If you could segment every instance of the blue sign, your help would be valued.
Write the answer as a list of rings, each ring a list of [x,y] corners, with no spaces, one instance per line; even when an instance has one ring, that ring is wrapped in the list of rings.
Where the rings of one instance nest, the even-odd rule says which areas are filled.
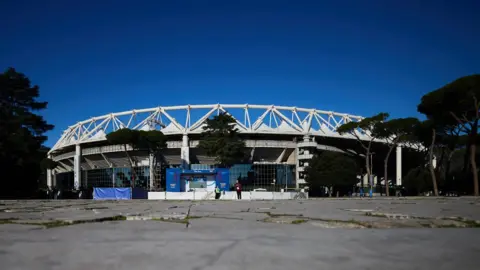
[[[228,169],[224,169],[216,168],[218,169],[196,170],[183,170],[179,168],[167,168],[166,173],[166,180],[167,192],[184,192],[186,187],[190,184],[187,183],[194,183],[201,184],[203,188],[205,184],[208,186],[213,186],[218,185],[221,190],[228,190],[229,186],[229,173]]]

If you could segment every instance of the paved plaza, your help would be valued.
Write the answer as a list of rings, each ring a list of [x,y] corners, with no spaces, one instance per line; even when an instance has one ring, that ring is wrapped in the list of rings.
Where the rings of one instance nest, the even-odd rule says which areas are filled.
[[[55,201],[0,201],[0,253],[1,269],[179,269],[183,270],[220,269],[232,270],[241,269],[357,269],[478,269],[480,264],[480,200],[471,198],[429,198],[389,199],[376,198],[372,199],[314,199],[303,201],[161,201],[89,201],[85,200]]]

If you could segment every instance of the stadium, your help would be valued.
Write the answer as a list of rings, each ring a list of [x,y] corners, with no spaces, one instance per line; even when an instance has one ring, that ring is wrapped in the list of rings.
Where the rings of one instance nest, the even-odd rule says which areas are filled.
[[[196,105],[168,106],[113,113],[91,118],[68,127],[48,153],[50,158],[57,162],[58,166],[47,173],[47,185],[59,189],[80,189],[90,187],[120,187],[129,186],[133,182],[135,186],[151,191],[165,191],[165,171],[169,168],[188,168],[192,170],[210,170],[214,168],[214,159],[206,155],[198,146],[201,133],[207,119],[223,112],[235,117],[236,126],[250,153],[250,163],[234,165],[230,170],[230,187],[238,180],[243,184],[245,190],[270,189],[299,189],[305,185],[304,169],[316,151],[336,151],[353,154],[360,150],[354,136],[347,134],[340,135],[335,130],[344,123],[362,120],[361,116],[304,108],[268,105],[230,104],[214,104],[212,105]],[[152,156],[145,152],[135,150],[129,147],[125,153],[123,145],[109,145],[106,140],[106,134],[124,128],[139,130],[159,130],[168,137],[167,148],[162,151],[162,164],[154,164]],[[393,165],[395,172],[394,183],[401,184],[402,166],[402,147],[397,147]],[[368,133],[358,130],[357,135],[363,140],[370,140]],[[135,174],[131,173],[132,163]]]

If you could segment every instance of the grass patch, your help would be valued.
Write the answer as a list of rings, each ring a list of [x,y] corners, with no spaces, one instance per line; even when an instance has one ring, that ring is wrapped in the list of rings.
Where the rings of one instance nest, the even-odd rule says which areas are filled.
[[[262,222],[266,223],[271,222],[271,218],[269,217],[265,217],[267,218],[257,220],[257,222]]]
[[[459,217],[452,217],[450,218],[441,218],[444,220],[448,220],[455,221],[463,223],[465,228],[480,228],[480,222],[475,220],[470,220],[465,218]]]
[[[276,214],[269,212],[257,212],[255,213],[260,213],[268,215],[268,216],[273,218],[278,217],[303,217],[303,214],[289,214],[285,213],[281,214]]]
[[[184,218],[186,219],[175,219],[159,218],[152,218],[153,221],[158,221],[174,223],[184,224],[188,224],[189,223],[188,219]]]
[[[453,224],[440,224],[438,225],[434,225],[433,228],[464,228],[464,227]]]
[[[63,221],[53,221],[51,222],[44,223],[32,224],[33,225],[41,225],[48,229],[51,228],[53,228],[67,226],[75,224],[73,222]]]
[[[127,220],[127,217],[122,215],[118,215],[116,216],[101,218],[94,219],[88,220],[83,220],[73,221],[73,224],[90,223],[102,222],[111,221],[122,221]]]
[[[197,219],[204,218],[201,216],[187,216],[185,219],[186,220]]]
[[[15,224],[27,225],[36,226],[42,226],[48,229],[52,228],[68,226],[72,225],[88,223],[98,223],[110,221],[121,221],[126,220],[126,217],[121,215],[117,215],[119,216],[108,217],[95,219],[85,220],[66,221],[62,220],[56,220],[45,222],[19,222],[15,221],[18,219],[13,219],[5,220],[5,223],[0,222],[0,224],[6,224],[6,223]]]
[[[390,213],[372,212],[366,212],[365,215],[367,216],[380,218],[395,219],[411,219],[413,218],[418,219],[418,217],[413,217],[409,215],[394,213]]]
[[[373,212],[365,212],[366,217],[367,216],[376,217],[387,218],[387,215],[381,213]]]
[[[66,221],[57,220],[55,221],[44,223],[36,224],[38,225],[42,225],[46,227],[47,228],[52,228],[66,226],[79,224],[92,223],[99,223],[111,221],[124,221],[127,219],[126,217],[121,215],[117,215],[117,216],[101,218],[96,219],[84,220]]]
[[[352,219],[346,221],[344,220],[338,220],[332,221],[338,223],[351,224],[359,226],[366,228],[372,228],[374,227],[370,224],[363,222]]]
[[[207,216],[204,218],[212,218],[219,219],[234,220],[243,220],[243,218],[233,217],[217,216],[213,215],[211,216]]]
[[[348,221],[348,223],[353,224],[360,226],[362,226],[366,228],[371,228],[375,227],[370,224],[363,222],[358,221],[351,219],[353,220]]]
[[[96,210],[103,209],[107,209],[110,207],[85,207],[84,210]]]
[[[293,224],[300,224],[305,223],[309,220],[299,219],[298,220],[294,220],[290,223]]]
[[[318,221],[335,224],[335,223],[340,224],[350,224],[359,226],[365,228],[372,228],[374,227],[370,224],[363,222],[358,221],[353,219],[347,220],[341,220],[329,219],[311,218],[310,220]]]
[[[150,220],[157,221],[168,222],[172,223],[189,224],[189,221],[193,219],[197,219],[204,218],[201,216],[188,216],[184,218],[162,218],[164,217],[157,218],[153,218]]]
[[[14,223],[14,221],[18,219],[15,218],[11,218],[7,219],[0,219],[0,224],[10,224]]]
[[[466,226],[468,228],[480,228],[480,222],[472,220],[463,220],[460,222],[463,222]]]

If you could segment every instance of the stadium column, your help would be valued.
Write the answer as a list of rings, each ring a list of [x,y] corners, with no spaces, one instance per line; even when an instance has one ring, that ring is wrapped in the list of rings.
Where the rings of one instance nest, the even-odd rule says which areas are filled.
[[[298,156],[299,156],[300,151],[298,145],[295,149],[296,165],[295,173],[296,179],[295,184],[296,182],[296,190],[297,188],[298,190],[300,182],[299,184],[300,175],[299,171],[300,165]]]
[[[182,168],[185,169],[189,169],[190,160],[189,159],[189,139],[187,134],[183,134],[182,141],[181,154]]]
[[[402,150],[401,146],[397,146],[396,151],[396,184],[400,186],[402,185]]]
[[[47,169],[47,187],[50,188],[52,187],[52,171],[51,169]],[[48,155],[48,159],[51,159],[51,155]]]
[[[79,190],[80,186],[81,168],[81,148],[80,144],[76,144],[75,148],[74,163],[74,188],[75,190]]]
[[[154,169],[154,155],[155,154],[151,153],[149,155],[149,175],[150,179],[149,184],[149,190],[153,190],[154,184],[154,176],[155,178]]]
[[[316,144],[315,140],[311,141],[311,136],[307,134],[305,134],[303,138],[303,141],[297,142],[296,153],[297,160],[296,161],[296,175],[297,179],[296,184],[296,188],[299,188],[300,184],[305,184],[305,167],[307,167],[310,160],[310,158],[303,156],[311,154],[310,152],[310,148],[316,148]]]

